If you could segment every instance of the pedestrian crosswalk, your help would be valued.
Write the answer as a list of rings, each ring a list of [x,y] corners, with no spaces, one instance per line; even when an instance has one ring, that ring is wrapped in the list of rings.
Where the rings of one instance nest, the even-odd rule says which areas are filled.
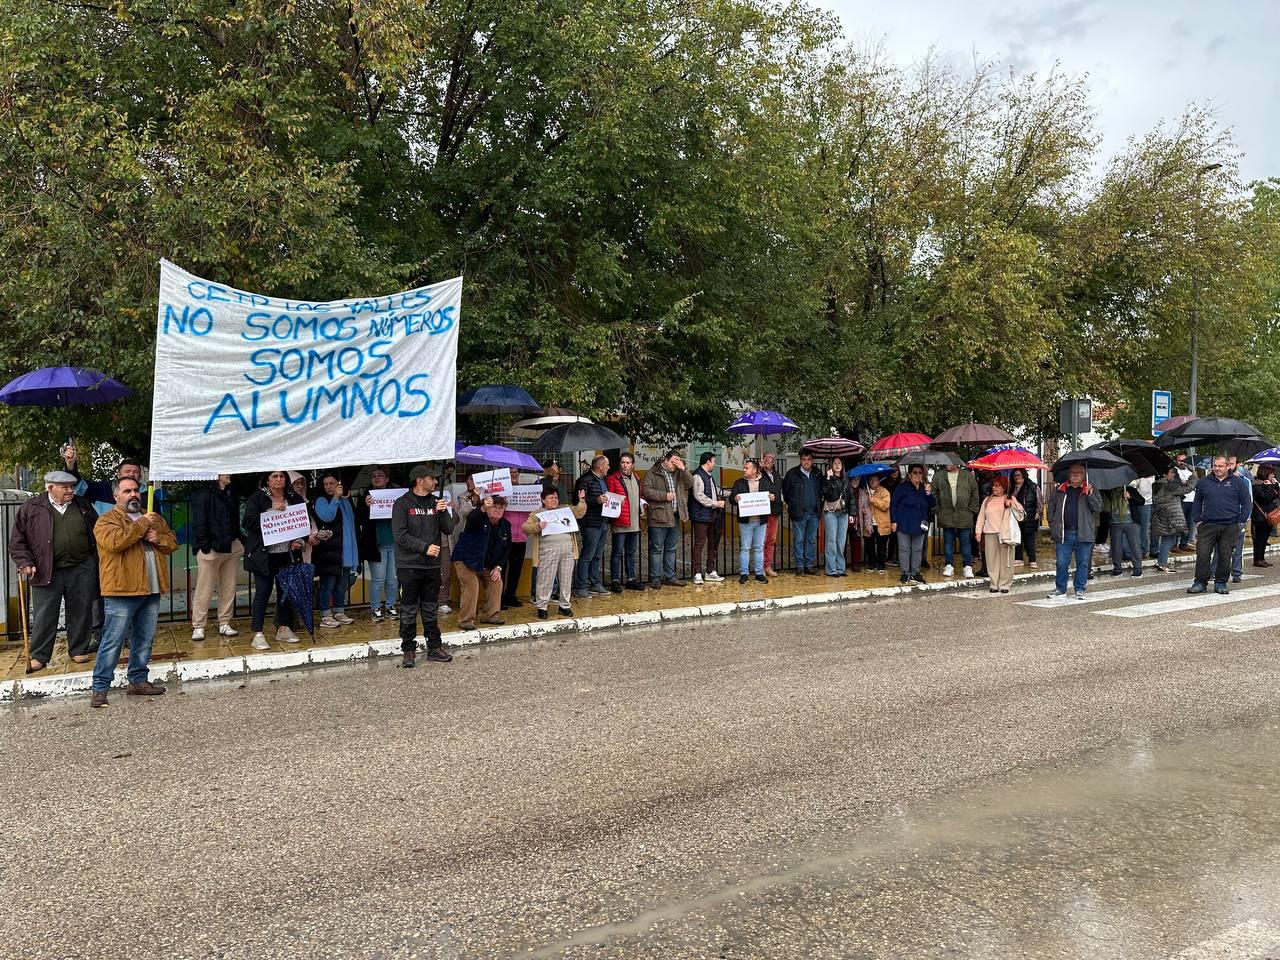
[[[1177,598],[1099,611],[1100,615],[1128,618],[1142,618],[1171,613],[1178,613],[1202,608],[1280,596],[1280,584],[1271,584],[1247,589],[1237,589],[1228,594],[1209,593],[1193,595],[1185,593]]]
[[[1144,596],[1167,592],[1184,591],[1188,585],[1187,581],[1181,578],[1164,578],[1152,583],[1145,582],[1125,587],[1109,589],[1095,589],[1093,583],[1082,601],[1072,601],[1073,604],[1106,602],[1118,599]],[[1051,600],[1041,595],[1038,599],[1018,602],[1021,606],[1044,607],[1056,607],[1065,601]]]

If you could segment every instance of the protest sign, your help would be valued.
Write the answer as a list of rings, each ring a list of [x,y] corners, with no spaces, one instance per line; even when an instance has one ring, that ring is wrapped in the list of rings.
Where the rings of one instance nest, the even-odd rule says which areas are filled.
[[[541,508],[541,494],[542,488],[541,484],[523,484],[514,486],[508,500],[507,509],[514,511],[528,513]]]
[[[405,488],[385,488],[383,489],[369,489],[368,495],[371,499],[369,515],[371,519],[387,519],[391,518],[394,501],[409,491]]]
[[[310,533],[310,523],[306,503],[291,504],[284,511],[270,510],[262,512],[260,516],[260,523],[264,547],[296,539],[306,538]]]
[[[736,500],[740,517],[750,517],[767,515],[770,511],[770,503],[767,492],[739,494]]]
[[[602,507],[601,512],[603,517],[608,518],[616,518],[620,517],[624,499],[623,495],[612,493],[604,493],[607,501]]]
[[[578,523],[572,512],[572,508],[560,508],[558,509],[545,511],[539,514],[538,519],[547,522],[548,526],[541,531],[543,536],[571,533],[578,531]]]
[[[487,496],[500,495],[507,499],[511,498],[513,486],[511,482],[509,469],[504,468],[496,470],[472,475],[472,479],[476,490],[480,495],[482,499]]]
[[[250,293],[204,280],[162,260],[157,327],[150,477],[157,481],[209,476],[218,473],[259,473],[283,464],[297,471],[367,463],[438,460],[453,457],[455,445],[456,368],[462,277],[387,296],[316,303]]]

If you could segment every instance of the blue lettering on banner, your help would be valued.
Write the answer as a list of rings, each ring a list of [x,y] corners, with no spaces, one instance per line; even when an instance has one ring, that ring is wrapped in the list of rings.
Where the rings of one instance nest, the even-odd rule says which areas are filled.
[[[163,333],[167,335],[170,331],[170,324],[173,323],[179,333],[187,333],[189,327],[191,333],[198,336],[207,335],[213,328],[213,316],[211,311],[204,307],[198,307],[193,311],[190,305],[184,305],[180,317],[172,305],[165,303],[164,312]]]

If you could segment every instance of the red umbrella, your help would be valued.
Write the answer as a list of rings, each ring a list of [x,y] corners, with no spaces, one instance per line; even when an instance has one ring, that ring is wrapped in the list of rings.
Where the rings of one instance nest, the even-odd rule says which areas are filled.
[[[1001,471],[1020,468],[1025,470],[1032,469],[1047,469],[1046,464],[1033,454],[1025,450],[1013,448],[992,452],[972,461],[967,465],[971,469],[979,469]]]
[[[933,442],[930,437],[920,433],[905,432],[889,435],[878,440],[868,449],[866,459],[870,461],[884,462],[893,461],[907,454],[925,450]]]

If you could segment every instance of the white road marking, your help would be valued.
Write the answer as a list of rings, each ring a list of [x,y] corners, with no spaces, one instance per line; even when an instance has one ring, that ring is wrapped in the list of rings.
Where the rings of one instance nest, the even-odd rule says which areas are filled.
[[[1153,583],[1143,583],[1130,586],[1087,592],[1083,601],[1050,600],[1043,597],[1033,601],[1020,601],[1018,605],[1041,607],[1070,606],[1081,603],[1096,603],[1118,598],[1127,598],[1177,590],[1185,590],[1189,583],[1185,579],[1159,574],[1160,579]],[[1247,575],[1246,579],[1256,578],[1260,575]],[[1152,575],[1144,574],[1143,580]]]
[[[1174,960],[1267,960],[1277,955],[1277,950],[1280,946],[1280,930],[1256,919],[1239,924],[1210,939],[1206,940],[1175,955]]]
[[[1187,595],[1174,599],[1106,610],[1096,611],[1098,615],[1132,618],[1148,617],[1197,609],[1203,607],[1255,600],[1271,597],[1280,596],[1280,584],[1271,584],[1248,589],[1236,590],[1227,595],[1215,594],[1212,589],[1203,594]]]
[[[1280,625],[1280,609],[1267,609],[1195,623],[1191,626],[1208,629],[1238,633],[1243,633]]]

